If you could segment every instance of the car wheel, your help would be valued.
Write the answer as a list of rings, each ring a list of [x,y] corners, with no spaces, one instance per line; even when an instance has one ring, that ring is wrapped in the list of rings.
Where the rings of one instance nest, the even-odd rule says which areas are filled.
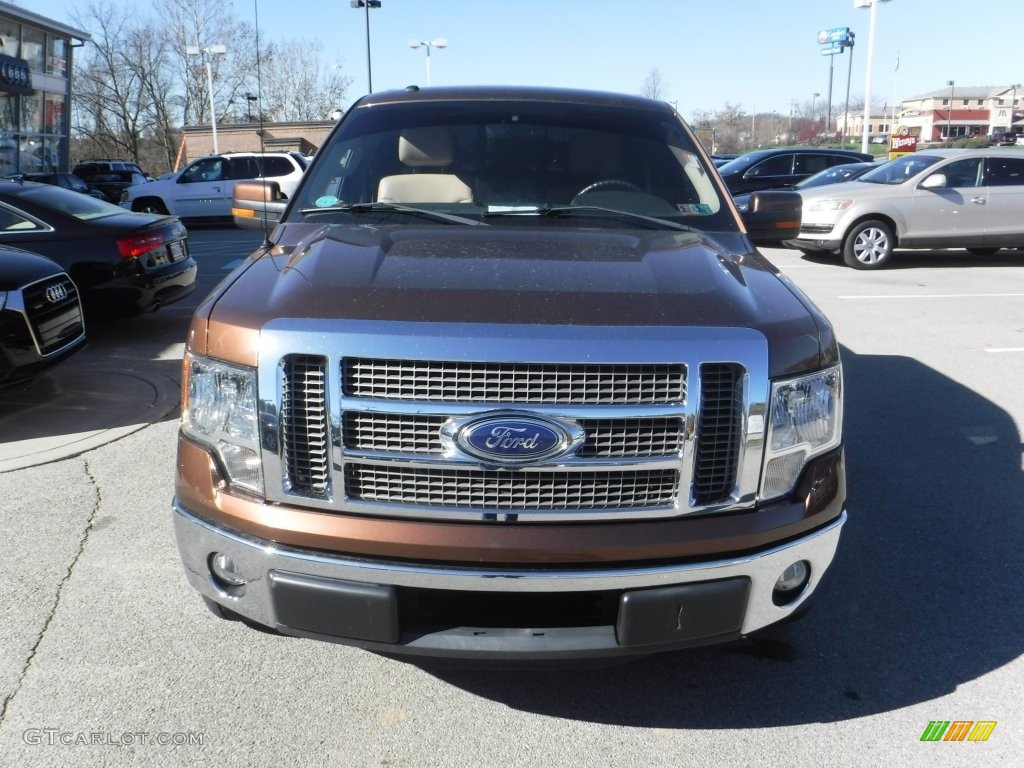
[[[876,220],[869,220],[860,223],[853,228],[845,239],[842,250],[844,262],[849,266],[859,269],[877,269],[887,265],[891,258],[895,239],[891,228],[884,222]]]
[[[154,198],[145,198],[135,202],[132,207],[133,211],[146,213],[168,215],[168,210],[161,200]]]
[[[979,247],[977,248],[966,248],[967,252],[973,255],[980,256],[991,256],[998,252],[1001,248],[993,247]]]

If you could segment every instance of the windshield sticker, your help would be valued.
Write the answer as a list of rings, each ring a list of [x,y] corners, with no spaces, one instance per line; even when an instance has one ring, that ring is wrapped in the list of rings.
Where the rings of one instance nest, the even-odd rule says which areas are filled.
[[[677,207],[681,213],[685,215],[702,216],[712,215],[712,211],[709,205],[701,203],[702,204],[678,204]]]
[[[335,205],[339,202],[339,198],[328,195],[317,198],[314,205],[321,208],[331,207]]]

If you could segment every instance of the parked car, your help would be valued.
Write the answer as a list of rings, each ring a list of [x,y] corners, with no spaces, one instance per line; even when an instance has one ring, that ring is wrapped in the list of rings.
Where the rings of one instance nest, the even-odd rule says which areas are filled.
[[[718,171],[733,195],[760,190],[791,186],[820,171],[836,165],[853,162],[870,162],[874,160],[874,155],[849,150],[822,148],[781,148],[757,150],[742,155],[718,167]]]
[[[141,167],[133,161],[123,160],[101,159],[78,162],[72,169],[72,173],[84,179],[96,174],[123,171],[133,172],[148,177]]]
[[[293,194],[306,168],[301,155],[285,152],[272,152],[262,153],[240,152],[207,156],[189,163],[183,170],[167,178],[129,187],[123,191],[120,201],[121,206],[129,210],[177,215],[183,218],[230,218],[234,185],[240,180],[272,179],[278,183],[283,194],[289,196]]]
[[[114,170],[100,173],[100,172],[88,176],[84,179],[90,187],[100,193],[104,199],[111,203],[118,204],[125,189],[131,186],[148,183],[150,179],[137,171],[121,170]]]
[[[792,188],[798,191],[854,179],[879,165],[874,162],[857,162],[838,165],[827,168],[795,184]],[[750,194],[734,195],[734,201],[741,213],[749,210],[749,204]]]
[[[66,270],[79,288],[87,312],[110,314],[129,314],[153,310],[184,297],[196,288],[197,266],[188,251],[186,228],[176,217],[128,212],[118,206],[55,186],[22,181],[0,181],[0,244],[24,248],[50,257]]]
[[[30,379],[69,357],[84,347],[86,339],[82,308],[77,288],[67,273],[55,262],[37,254],[0,245],[0,388]]]
[[[1024,156],[992,149],[943,149],[923,151],[890,160],[854,180],[800,192],[803,202],[800,235],[786,244],[807,253],[840,252],[846,265],[862,269],[875,269],[889,265],[895,248],[965,248],[973,254],[990,255],[1003,247],[1024,248]]]
[[[1017,142],[1017,136],[1016,132],[1010,131],[996,131],[989,135],[989,141],[991,145],[1000,146],[1015,145]]]
[[[105,198],[101,191],[91,188],[83,179],[70,173],[26,173],[20,177],[27,181],[50,184],[101,199]]]
[[[288,202],[272,180],[236,186],[282,219],[264,243],[223,280],[193,319],[184,357],[173,523],[187,579],[214,612],[295,635],[361,645],[382,653],[521,661],[634,656],[733,639],[794,615],[814,593],[833,558],[846,517],[840,349],[827,319],[754,248],[764,234],[797,233],[800,195],[792,191],[757,191],[745,229],[694,133],[668,103],[634,96],[552,88],[411,88],[363,96],[345,113]]]

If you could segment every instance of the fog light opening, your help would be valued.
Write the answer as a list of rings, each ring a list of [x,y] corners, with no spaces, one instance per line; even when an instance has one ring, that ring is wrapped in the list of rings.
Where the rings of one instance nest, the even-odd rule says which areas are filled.
[[[209,557],[209,568],[214,585],[221,591],[230,596],[238,597],[244,592],[244,588],[247,581],[242,575],[240,570],[231,557],[224,553],[214,552]]]
[[[776,582],[772,595],[773,603],[778,606],[788,605],[797,599],[803,592],[809,582],[810,572],[810,565],[807,561],[801,560],[793,563],[784,570]]]

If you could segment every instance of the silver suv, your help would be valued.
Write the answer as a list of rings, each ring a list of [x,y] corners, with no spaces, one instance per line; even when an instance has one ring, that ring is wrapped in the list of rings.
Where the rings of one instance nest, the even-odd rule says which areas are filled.
[[[929,150],[906,155],[883,164],[852,181],[802,191],[802,221],[799,236],[785,243],[806,253],[841,252],[846,265],[861,269],[876,269],[889,265],[895,248],[964,248],[975,255],[989,255],[1002,248],[1024,248],[1024,221],[1020,213],[1024,208],[1024,157],[995,148]]]
[[[272,179],[280,184],[282,194],[289,197],[293,194],[306,167],[305,159],[296,153],[282,152],[253,153],[248,152],[214,154],[189,163],[181,171],[155,181],[129,187],[121,194],[120,205],[134,211],[171,214],[184,218],[221,218],[230,216],[234,188],[237,182],[247,180]]]

